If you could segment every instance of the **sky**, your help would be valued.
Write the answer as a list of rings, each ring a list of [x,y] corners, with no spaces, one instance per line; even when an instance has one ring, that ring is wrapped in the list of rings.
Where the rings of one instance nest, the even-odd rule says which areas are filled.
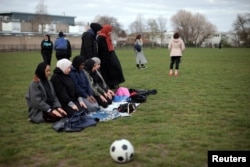
[[[180,10],[184,10],[192,13],[193,14],[199,13],[204,15],[207,19],[210,22],[216,26],[218,31],[225,32],[232,30],[232,23],[236,20],[237,14],[241,14],[250,13],[250,0],[100,0],[44,0],[44,3],[47,7],[47,13],[53,15],[75,16],[75,22],[80,22],[89,23],[93,22],[96,16],[108,16],[116,18],[119,23],[123,26],[123,29],[127,30],[132,22],[134,22],[139,14],[145,20],[152,19],[156,19],[160,16],[167,19],[167,31],[173,30],[171,23],[171,17],[176,14]],[[0,12],[17,12],[36,13],[36,6],[39,4],[40,0],[31,0],[26,2],[18,0],[0,0]]]

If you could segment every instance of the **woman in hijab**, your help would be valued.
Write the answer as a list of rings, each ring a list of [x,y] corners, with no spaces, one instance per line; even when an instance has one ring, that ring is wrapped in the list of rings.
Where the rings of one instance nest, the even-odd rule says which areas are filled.
[[[84,57],[79,55],[74,57],[72,65],[74,65],[73,66],[70,72],[70,76],[72,79],[74,83],[76,88],[80,93],[80,94],[83,98],[84,102],[86,105],[89,112],[95,112],[99,110],[100,108],[100,107],[96,100],[93,96],[93,92],[91,86],[85,73],[83,70],[85,60]]]
[[[35,75],[33,81],[30,83],[29,88],[25,96],[28,107],[28,113],[29,121],[34,122],[32,123],[51,122],[55,122],[66,116],[67,114],[61,107],[61,105],[57,97],[52,84],[48,79],[48,78],[50,74],[50,66],[48,65],[44,62],[38,64],[36,69],[35,71]]]
[[[57,61],[56,67],[53,74],[51,78],[51,81],[55,89],[55,91],[63,109],[67,112],[68,117],[72,116],[74,112],[81,111],[85,111],[87,114],[87,108],[82,98],[76,88],[73,81],[69,75],[69,74],[71,70],[72,62],[65,58]]]
[[[96,81],[97,77],[98,77],[96,72],[98,65],[94,60],[90,59],[89,59],[85,62],[84,67],[84,71],[89,81],[90,84],[91,82],[91,86],[93,93],[93,94],[99,105],[105,108],[109,106],[108,105],[112,103],[112,99],[108,98],[108,94],[100,87]]]
[[[86,59],[93,58],[91,57],[96,57],[98,56],[97,52],[97,48],[96,37],[99,31],[101,30],[102,26],[100,24],[96,23],[91,23],[90,25],[90,29],[83,33],[82,37],[82,41],[80,55],[84,57]]]
[[[114,89],[118,88],[120,83],[122,83],[125,81],[121,65],[119,60],[115,52],[111,37],[112,29],[111,25],[103,25],[102,29],[97,38],[98,50],[98,56],[100,59],[101,60],[101,64],[100,71],[105,81],[109,87],[109,88]]]
[[[112,99],[113,99],[113,98],[115,95],[115,93],[109,88],[101,74],[99,70],[101,66],[101,62],[99,58],[97,57],[92,57],[94,58],[90,58],[96,62],[94,63],[98,63],[97,64],[96,70],[95,77],[93,75],[93,77],[98,85],[107,93],[107,98]]]

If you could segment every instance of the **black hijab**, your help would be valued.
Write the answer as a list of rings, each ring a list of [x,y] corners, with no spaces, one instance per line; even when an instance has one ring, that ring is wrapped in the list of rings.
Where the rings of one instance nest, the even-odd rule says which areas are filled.
[[[36,75],[41,81],[48,80],[48,79],[45,74],[45,70],[47,66],[48,65],[44,62],[42,62],[38,64],[36,69],[35,72]]]
[[[93,31],[96,36],[98,34],[96,33],[102,29],[102,26],[98,23],[92,23],[91,22],[90,27]]]
[[[89,73],[91,74],[92,72],[93,74],[92,69],[94,67],[95,63],[95,61],[91,59],[89,59],[85,62],[84,67],[84,69]]]
[[[86,58],[82,56],[79,55],[75,57],[74,58],[72,62],[72,66],[78,71],[79,71],[79,68],[81,64],[85,62]]]
[[[52,97],[51,89],[49,84],[48,79],[45,74],[45,72],[47,65],[45,62],[40,62],[42,63],[39,63],[35,71],[36,76],[39,78],[42,84],[45,89],[48,99],[47,102],[51,105],[52,105],[52,101],[53,95]]]
[[[96,71],[93,72],[92,69],[96,63],[94,60],[90,59],[89,59],[85,62],[84,67],[84,69],[88,72],[93,79],[94,81],[94,83],[98,83],[99,77]]]

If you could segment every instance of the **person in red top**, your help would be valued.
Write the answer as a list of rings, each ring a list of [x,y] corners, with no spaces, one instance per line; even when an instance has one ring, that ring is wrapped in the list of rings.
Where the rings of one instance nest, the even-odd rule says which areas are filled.
[[[170,59],[171,57],[170,68],[169,75],[172,76],[174,74],[176,77],[178,74],[179,64],[181,61],[182,53],[184,50],[185,49],[185,45],[183,41],[180,37],[179,33],[175,33],[173,36],[173,38],[170,42],[168,46],[168,48],[170,51]],[[175,70],[173,74],[173,71],[174,66],[175,64]]]

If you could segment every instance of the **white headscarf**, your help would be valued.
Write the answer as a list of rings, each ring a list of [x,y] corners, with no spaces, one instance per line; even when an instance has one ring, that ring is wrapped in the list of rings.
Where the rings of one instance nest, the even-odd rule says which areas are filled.
[[[64,72],[64,74],[68,67],[70,67],[72,64],[73,63],[69,60],[65,58],[63,59],[61,59],[57,61],[56,67],[60,68],[60,69]]]
[[[95,63],[100,64],[101,64],[101,60],[97,57],[92,57],[91,59],[95,61]]]

